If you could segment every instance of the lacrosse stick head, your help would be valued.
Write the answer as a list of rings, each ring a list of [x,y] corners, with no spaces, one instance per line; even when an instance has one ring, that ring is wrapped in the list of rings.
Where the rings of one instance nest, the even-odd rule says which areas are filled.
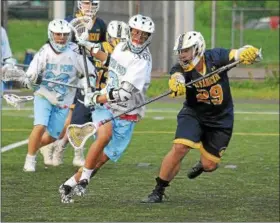
[[[20,81],[25,77],[25,73],[24,70],[18,68],[14,66],[9,65],[11,64],[7,64],[3,66],[2,69],[1,81],[5,81],[3,82],[10,81]]]
[[[260,62],[263,58],[262,53],[262,48],[260,48],[257,55],[256,62]]]
[[[87,16],[81,16],[83,17],[78,17],[71,20],[70,25],[70,26],[72,30],[75,34],[75,37],[78,42],[80,41],[84,41],[88,40],[88,35],[89,37],[88,30],[90,30],[91,29],[93,25],[93,21],[91,17]]]
[[[100,5],[100,1],[98,0],[79,0],[77,3],[78,8],[83,15],[88,16],[92,18],[95,17],[97,12],[98,12]]]
[[[19,110],[24,107],[25,103],[34,99],[34,97],[32,96],[20,96],[13,94],[7,94],[3,95],[3,97],[7,103],[8,104],[18,109]]]
[[[74,149],[78,149],[83,148],[85,144],[89,137],[95,134],[97,130],[97,125],[91,122],[87,122],[86,124],[80,125],[73,124],[69,125],[66,132],[70,143],[74,148]]]
[[[60,19],[55,19],[51,21],[48,26],[48,38],[50,43],[54,49],[58,52],[62,52],[66,50],[71,40],[71,29],[70,25],[66,20]]]

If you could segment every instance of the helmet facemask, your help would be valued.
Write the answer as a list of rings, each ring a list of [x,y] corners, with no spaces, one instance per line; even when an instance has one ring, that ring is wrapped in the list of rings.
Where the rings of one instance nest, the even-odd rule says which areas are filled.
[[[120,38],[116,38],[109,35],[111,34],[107,33],[106,34],[106,39],[109,44],[113,47],[115,48],[116,46],[121,40]]]
[[[78,7],[81,12],[84,16],[88,16],[92,18],[95,17],[99,9],[100,2],[99,1],[95,1],[90,0],[86,1],[78,1]]]
[[[68,46],[69,43],[71,39],[71,33],[58,33],[50,32],[50,38],[49,40],[52,46],[56,51],[61,52],[65,51]]]
[[[132,28],[130,28],[128,38],[128,44],[130,48],[133,53],[141,53],[151,42],[152,38],[152,34],[150,33],[139,30]]]

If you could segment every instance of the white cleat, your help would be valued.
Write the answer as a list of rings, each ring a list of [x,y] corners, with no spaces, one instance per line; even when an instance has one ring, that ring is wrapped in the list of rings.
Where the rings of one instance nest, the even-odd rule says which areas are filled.
[[[65,147],[62,146],[61,143],[56,143],[56,145],[54,147],[53,157],[52,160],[53,166],[58,166],[62,164],[63,164],[63,159]]]
[[[27,159],[26,158],[23,170],[25,172],[35,172],[36,161],[31,160]]]
[[[84,156],[84,148],[80,148],[82,149],[75,149],[74,152],[74,158],[72,164],[73,162],[73,166],[81,167],[84,166],[85,161]]]
[[[53,165],[53,160],[52,162],[53,156],[54,143],[51,143],[47,145],[40,148],[40,152],[43,156],[44,160],[44,164],[47,165]]]

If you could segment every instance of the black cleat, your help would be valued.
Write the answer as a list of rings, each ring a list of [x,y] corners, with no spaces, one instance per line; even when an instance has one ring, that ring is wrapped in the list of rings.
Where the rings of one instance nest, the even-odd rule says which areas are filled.
[[[204,171],[201,161],[200,161],[194,165],[189,171],[187,174],[187,175],[189,179],[193,179],[197,177],[204,172]]]
[[[166,198],[166,195],[164,193],[165,188],[157,186],[156,186],[154,190],[153,190],[151,194],[149,194],[147,198],[145,198],[140,202],[143,203],[161,203],[164,195]]]
[[[59,189],[59,193],[61,198],[61,202],[64,203],[72,203],[75,201],[72,199],[73,195],[73,190],[72,190],[73,188],[71,186],[62,184],[63,185],[60,185]]]
[[[88,184],[88,180],[86,179],[82,179],[84,180],[79,181],[75,188],[74,189],[74,194],[78,196],[84,196],[86,192],[86,188]]]

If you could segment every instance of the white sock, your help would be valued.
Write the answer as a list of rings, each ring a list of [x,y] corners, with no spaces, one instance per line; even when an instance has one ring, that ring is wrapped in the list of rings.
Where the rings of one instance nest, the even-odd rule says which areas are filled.
[[[36,161],[36,155],[31,155],[27,154],[26,156],[26,160],[32,161],[32,162]]]
[[[64,184],[65,185],[67,185],[73,187],[77,185],[77,183],[74,176],[76,175],[73,175],[72,177],[67,180]]]
[[[83,168],[82,174],[80,180],[80,181],[84,179],[87,179],[88,183],[90,181],[90,177],[93,170],[94,169],[88,169],[84,167]]]

